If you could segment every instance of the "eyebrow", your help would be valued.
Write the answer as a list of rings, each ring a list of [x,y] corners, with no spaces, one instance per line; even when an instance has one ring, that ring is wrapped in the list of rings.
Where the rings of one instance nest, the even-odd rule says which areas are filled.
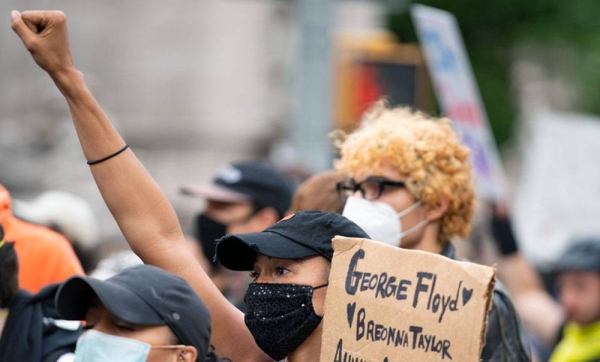
[[[366,181],[384,181],[393,182],[404,183],[404,181],[395,180],[387,177],[382,176],[378,176],[372,175],[374,176],[370,176],[364,179],[363,182]]]
[[[269,263],[285,263],[287,267],[288,266],[295,265],[299,264],[299,260],[303,260],[301,259],[294,259],[278,258],[270,257],[265,255],[267,259],[265,260]],[[254,269],[255,270],[256,270],[259,263],[256,260],[253,265]]]

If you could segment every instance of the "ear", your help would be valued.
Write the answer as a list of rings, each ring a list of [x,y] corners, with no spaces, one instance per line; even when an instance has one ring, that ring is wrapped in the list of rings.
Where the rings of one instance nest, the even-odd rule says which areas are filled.
[[[436,221],[440,219],[444,216],[448,209],[449,205],[449,198],[444,195],[439,201],[438,203],[430,206],[428,206],[426,213],[426,219],[430,221]]]
[[[193,346],[185,346],[178,351],[178,357],[177,361],[180,362],[194,362],[196,361],[198,357],[198,353],[195,347]]]
[[[274,224],[280,220],[279,214],[274,208],[270,207],[266,207],[257,212],[255,217],[261,227],[261,230],[266,228]]]

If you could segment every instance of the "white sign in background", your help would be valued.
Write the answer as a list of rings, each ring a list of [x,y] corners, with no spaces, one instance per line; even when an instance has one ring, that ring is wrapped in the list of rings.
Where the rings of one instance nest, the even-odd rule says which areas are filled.
[[[545,111],[539,111],[532,118],[531,138],[526,144],[523,156],[522,170],[514,199],[514,226],[522,250],[527,257],[541,267],[547,267],[559,257],[569,241],[581,236],[600,235],[600,119],[586,115]]]
[[[463,136],[463,143],[471,149],[471,160],[475,173],[476,188],[478,197],[493,201],[505,201],[506,193],[505,177],[498,153],[481,98],[455,17],[451,13],[422,5],[412,5],[410,12],[427,61],[437,98],[444,114],[454,121],[455,130]]]

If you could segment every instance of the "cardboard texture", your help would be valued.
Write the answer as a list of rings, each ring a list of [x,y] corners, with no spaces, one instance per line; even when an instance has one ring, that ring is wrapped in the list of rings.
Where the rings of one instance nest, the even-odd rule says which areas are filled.
[[[455,261],[437,254],[400,249],[366,239],[338,237],[333,239],[334,255],[325,305],[324,328],[320,362],[397,361],[458,361],[463,362],[478,361],[484,341],[487,315],[490,308],[496,272],[494,268],[467,262]]]

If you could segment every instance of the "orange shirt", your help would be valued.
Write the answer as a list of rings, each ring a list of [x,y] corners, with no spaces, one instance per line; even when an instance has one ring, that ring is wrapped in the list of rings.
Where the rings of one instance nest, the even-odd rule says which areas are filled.
[[[19,264],[19,288],[24,289],[32,293],[36,293],[46,285],[63,281],[74,274],[82,275],[84,271],[68,240],[61,235],[47,228],[26,222],[12,215],[10,193],[0,184],[0,222],[4,228],[6,241],[14,242]]]

